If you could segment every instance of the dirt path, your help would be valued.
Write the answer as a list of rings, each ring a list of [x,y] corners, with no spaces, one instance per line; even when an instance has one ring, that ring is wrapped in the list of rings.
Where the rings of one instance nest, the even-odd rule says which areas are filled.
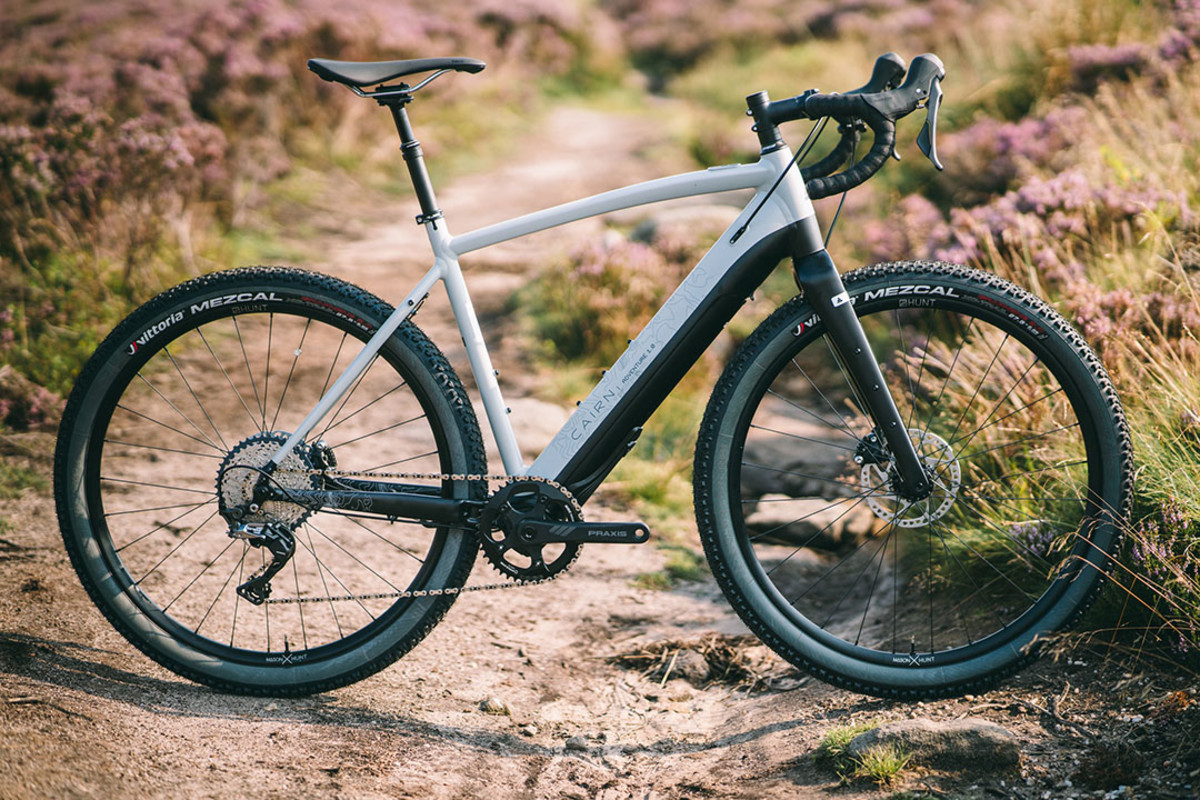
[[[29,490],[0,513],[10,523],[0,531],[0,734],[0,798],[83,797],[339,797],[488,798],[883,797],[891,793],[860,785],[839,789],[836,776],[813,765],[812,754],[822,735],[836,725],[920,716],[949,719],[975,714],[991,718],[1018,734],[1026,757],[1024,777],[985,776],[958,783],[935,775],[913,779],[952,787],[952,797],[1069,797],[1061,782],[1073,775],[1086,744],[1039,707],[1098,728],[1118,713],[1109,687],[1122,680],[1147,708],[1170,686],[1099,671],[1096,664],[1042,664],[987,697],[914,705],[878,701],[841,692],[799,675],[758,645],[739,643],[739,652],[769,683],[764,693],[718,684],[700,688],[677,676],[659,680],[609,664],[608,658],[662,640],[694,640],[709,633],[745,633],[710,579],[665,592],[632,588],[633,577],[662,567],[656,549],[589,546],[570,574],[552,585],[463,596],[435,632],[398,664],[355,686],[303,700],[260,700],[222,695],[179,679],[134,652],[91,606],[65,560],[49,495]],[[485,224],[537,207],[625,184],[650,170],[642,154],[665,136],[653,122],[569,108],[555,112],[503,167],[449,185],[440,195],[448,217]],[[317,243],[315,265],[395,300],[424,267],[422,232],[410,221],[415,210],[400,202],[393,224],[382,224],[379,211],[364,211],[352,234],[331,235]],[[494,315],[530,265],[598,229],[595,222],[544,234],[464,263],[482,312]],[[561,410],[522,397],[529,387],[506,378],[523,442],[534,449]],[[1,456],[49,470],[50,434],[7,438]],[[457,337],[433,301],[417,319],[458,363]],[[480,708],[491,697],[504,707],[500,714]]]

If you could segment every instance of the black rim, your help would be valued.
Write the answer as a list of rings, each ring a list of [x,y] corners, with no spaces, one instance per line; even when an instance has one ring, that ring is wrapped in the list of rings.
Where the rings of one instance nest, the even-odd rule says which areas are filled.
[[[852,460],[870,426],[814,374],[805,354],[827,349],[820,323],[800,333],[766,370],[733,436],[729,502],[744,559],[773,605],[809,637],[859,661],[891,666],[942,666],[975,658],[1025,634],[1062,600],[1096,530],[1102,475],[1095,432],[1073,413],[1085,403],[1032,322],[1016,324],[986,308],[936,297],[919,310],[901,310],[895,301],[861,302],[856,306],[876,349],[887,341],[910,356],[903,360],[879,355],[910,430],[936,433],[944,418],[951,420],[938,438],[922,440],[931,459],[940,454],[962,471],[948,510],[937,516],[938,498],[913,508],[902,502],[878,503],[897,515],[890,521],[870,508],[872,497],[886,492],[883,473],[871,484]],[[778,452],[791,447],[839,449],[844,466],[833,475],[764,461],[769,438]],[[784,492],[769,498],[745,485],[773,483],[763,474],[775,470],[776,485],[821,484],[839,499],[822,512]],[[962,337],[958,349],[947,348],[934,369],[935,332],[920,347],[911,333],[929,326],[916,324],[922,315],[953,316],[958,324],[944,327]],[[1028,516],[1039,487],[1050,487],[1056,479],[1065,487],[1076,482],[1077,496],[1062,495],[1058,519]],[[1016,433],[1036,413],[1052,421],[1071,408],[1073,423]],[[951,415],[938,412],[951,389],[966,398]],[[805,403],[788,402],[786,380],[804,386]],[[976,461],[1017,464],[1015,470],[986,473]],[[773,423],[790,415],[810,423],[787,431]],[[972,507],[984,537],[964,535]],[[990,353],[981,353],[985,325],[996,333]],[[767,504],[791,507],[795,515],[759,512]],[[850,535],[851,520],[862,527],[873,516],[870,532]],[[788,413],[769,418],[763,408],[785,406]],[[836,379],[836,365],[824,354],[818,359]],[[965,386],[962,375],[978,370],[979,378]],[[957,587],[957,603],[938,598]],[[1054,461],[1053,449],[1078,457]],[[994,555],[982,548],[977,538],[999,549]],[[1002,429],[1007,442],[998,444],[991,438]],[[1026,492],[1006,493],[1020,480]],[[1046,381],[1054,381],[1045,391],[1031,391]],[[949,485],[947,467],[936,469]]]
[[[311,291],[251,314],[219,309],[195,317],[169,334],[174,338],[137,354],[112,382],[96,414],[87,453],[85,490],[94,532],[109,569],[125,595],[148,617],[182,643],[228,662],[262,665],[313,663],[347,653],[382,632],[418,600],[380,598],[256,606],[236,596],[235,587],[263,563],[263,553],[228,537],[218,512],[215,479],[223,451],[284,423],[289,403],[307,411],[313,391],[311,364],[299,369],[306,350],[324,348],[337,354],[319,371],[320,395],[369,336],[358,315],[312,307]],[[315,598],[391,593],[427,587],[452,534],[447,529],[407,531],[405,540],[377,520],[318,515],[295,528],[296,555],[273,582],[274,598]],[[321,429],[339,457],[352,450],[372,456],[338,466],[350,470],[454,472],[444,436],[427,398],[410,387],[413,376],[398,354],[386,348]],[[152,479],[117,477],[113,466],[133,455],[172,462],[184,459],[212,465],[208,483],[199,480],[205,470],[179,478]],[[185,578],[149,592],[147,582],[200,540],[205,540],[206,560],[194,563]],[[214,400],[197,386],[194,365],[207,362],[210,382],[225,387],[224,409],[236,406],[237,434],[228,433],[213,409]],[[349,545],[349,531],[407,566],[409,572],[396,580]],[[428,446],[416,453],[394,452],[371,441],[406,428],[421,428]],[[126,508],[117,496],[141,491],[172,494],[179,501]],[[169,424],[125,403],[134,382],[142,385],[141,398],[152,398]],[[168,446],[150,437],[132,440],[113,420],[135,420],[176,444]],[[135,553],[155,540],[172,538],[159,562]],[[202,590],[210,595],[207,607],[191,598],[186,624],[180,620],[183,599]],[[411,411],[406,415],[389,413],[402,397]],[[332,338],[321,346],[313,342],[320,325]],[[218,613],[232,613],[227,630],[218,630]],[[362,433],[365,418],[389,420]],[[262,638],[266,645],[243,646],[251,636]],[[382,374],[391,376],[390,384],[376,389]],[[448,483],[440,488],[447,497],[456,490]],[[265,359],[253,351],[265,342]]]

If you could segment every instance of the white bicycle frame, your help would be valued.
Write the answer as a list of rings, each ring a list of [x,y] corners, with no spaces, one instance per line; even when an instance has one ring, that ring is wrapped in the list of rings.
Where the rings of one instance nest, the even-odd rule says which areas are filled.
[[[658,352],[691,317],[707,294],[744,254],[766,237],[794,223],[814,217],[814,211],[798,169],[792,167],[792,154],[786,147],[764,154],[756,163],[721,166],[644,182],[545,209],[457,236],[451,236],[443,218],[424,221],[435,262],[271,460],[277,465],[309,434],[361,376],[386,341],[407,320],[439,281],[444,284],[506,474],[554,478],[586,444],[589,434],[613,411]],[[607,213],[668,200],[745,189],[757,189],[749,204],[694,268],[584,400],[529,468],[525,465],[459,263],[459,256],[536,232]]]

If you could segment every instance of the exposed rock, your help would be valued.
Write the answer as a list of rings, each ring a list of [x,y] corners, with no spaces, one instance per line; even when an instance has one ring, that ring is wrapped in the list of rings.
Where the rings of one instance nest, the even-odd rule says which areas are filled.
[[[568,739],[565,744],[565,750],[572,751],[580,752],[589,750],[585,739],[579,735]]]
[[[927,719],[904,720],[885,724],[863,733],[851,741],[847,747],[847,755],[858,757],[873,746],[890,744],[899,748],[909,755],[911,764],[964,774],[976,773],[987,775],[1018,770],[1020,762],[1020,749],[1016,737],[1003,727],[979,718],[969,718],[960,720],[937,722]]]
[[[871,536],[881,523],[865,504],[849,501],[833,504],[828,500],[817,497],[792,497],[780,494],[769,494],[762,497],[753,512],[746,519],[747,528],[755,535],[764,537],[760,541],[804,546],[824,550],[835,550],[848,546],[856,546]]]
[[[496,697],[488,697],[480,703],[479,707],[484,713],[498,715],[510,715],[510,709],[502,700]]]
[[[745,445],[742,473],[742,490],[745,497],[752,498],[770,494],[782,494],[792,497],[847,497],[858,493],[858,471],[850,460],[853,453],[846,445],[854,441],[845,437],[836,440],[817,437],[806,432],[791,436],[761,434],[749,437]],[[796,426],[779,427],[791,433]]]

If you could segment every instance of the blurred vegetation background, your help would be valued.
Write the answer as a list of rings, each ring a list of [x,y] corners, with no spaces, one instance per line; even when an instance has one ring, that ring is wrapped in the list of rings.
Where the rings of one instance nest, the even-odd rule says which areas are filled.
[[[1115,591],[1092,627],[1137,630],[1139,646],[1186,659],[1200,652],[1200,298],[1200,171],[1200,3],[1195,0],[607,0],[490,0],[457,5],[421,0],[348,0],[333,7],[315,0],[110,0],[9,0],[0,14],[0,431],[52,430],[75,374],[106,332],[136,304],[189,275],[281,254],[305,221],[294,213],[330,173],[349,176],[372,192],[406,191],[386,116],[304,70],[308,56],[366,60],[462,54],[488,61],[488,77],[429,88],[442,102],[425,104],[420,134],[438,179],[478,167],[510,135],[555,103],[566,101],[652,113],[647,98],[670,98],[684,112],[674,126],[680,147],[700,166],[756,157],[741,98],[761,88],[783,98],[813,86],[832,92],[862,83],[878,53],[936,51],[948,69],[940,148],[947,170],[936,175],[904,136],[904,160],[849,197],[832,248],[843,265],[913,257],[946,259],[992,270],[1048,298],[1085,333],[1115,377],[1132,424],[1138,468],[1137,505]],[[616,357],[605,345],[644,320],[705,248],[710,232],[672,229],[647,235],[624,231],[544,269],[512,300],[533,350],[564,374],[585,380]],[[719,352],[699,365],[616,476],[615,487],[654,522],[689,519],[688,470],[705,389],[721,366]],[[785,274],[732,330],[735,339],[791,290]],[[700,568],[693,552],[679,547],[668,577],[687,578]],[[37,476],[4,474],[1,484],[37,483]],[[830,219],[835,198],[819,208]]]

